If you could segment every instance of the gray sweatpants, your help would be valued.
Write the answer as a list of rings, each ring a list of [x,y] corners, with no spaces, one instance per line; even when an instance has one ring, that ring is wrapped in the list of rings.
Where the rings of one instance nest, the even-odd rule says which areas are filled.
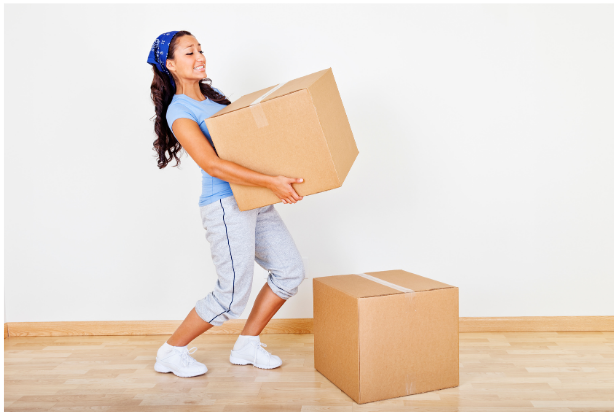
[[[254,260],[263,268],[268,271],[267,283],[275,294],[283,299],[287,299],[298,293],[298,287],[305,277],[305,270],[301,256],[288,230],[274,206],[270,205],[246,211],[240,211],[233,195],[200,207],[201,216],[207,239],[210,244],[212,260],[216,268],[218,279],[213,291],[196,302],[195,310],[202,319],[217,327],[230,319],[237,318],[243,313],[251,293],[254,270]]]

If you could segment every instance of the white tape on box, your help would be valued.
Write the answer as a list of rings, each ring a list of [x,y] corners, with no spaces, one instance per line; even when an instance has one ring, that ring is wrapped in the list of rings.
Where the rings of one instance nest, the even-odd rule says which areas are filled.
[[[277,90],[283,86],[286,82],[278,84],[276,87],[275,87],[264,94],[255,100],[249,105],[252,106],[253,106],[259,103],[264,99]]]
[[[364,273],[362,274],[356,274],[364,278],[389,287],[400,291],[405,293],[404,297],[405,295],[409,300],[407,301],[412,302],[414,295],[414,290],[397,285]],[[405,376],[405,383],[406,395],[411,395],[414,391],[414,382],[410,379],[407,373]]]
[[[260,128],[268,126],[268,120],[262,108],[262,106],[258,104],[264,99],[283,86],[286,82],[279,84],[275,87],[262,95],[252,102],[249,106],[251,112],[257,127]]]
[[[362,273],[364,274],[357,274],[357,275],[370,280],[378,283],[395,289],[406,293],[411,293],[415,292],[414,290],[397,285],[367,274]]]
[[[411,302],[415,296],[420,296],[414,290],[383,280],[367,274],[356,274],[364,278],[389,287],[404,292],[404,297],[408,297],[408,302],[412,303]],[[418,393],[424,393],[422,382],[420,382],[420,387],[418,387],[418,384],[411,379],[415,376],[413,371],[405,374],[405,388],[406,396],[412,395]],[[414,307],[410,306],[410,316],[418,310]],[[431,390],[426,391],[431,393]],[[421,310],[422,313],[426,311]],[[427,399],[425,398],[419,398],[422,399]]]

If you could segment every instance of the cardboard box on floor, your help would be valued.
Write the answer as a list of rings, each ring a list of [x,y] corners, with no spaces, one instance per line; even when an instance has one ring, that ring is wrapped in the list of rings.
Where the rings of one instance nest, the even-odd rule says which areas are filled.
[[[313,278],[314,326],[314,352],[315,368],[358,404],[459,386],[459,313],[458,288],[402,270],[390,270],[378,272]]]
[[[304,182],[292,185],[299,196],[305,196],[337,188],[342,185],[354,161],[359,154],[331,68],[245,95],[205,120],[219,157],[267,175],[303,178]],[[247,210],[282,202],[269,188],[241,185],[229,182],[240,210]]]

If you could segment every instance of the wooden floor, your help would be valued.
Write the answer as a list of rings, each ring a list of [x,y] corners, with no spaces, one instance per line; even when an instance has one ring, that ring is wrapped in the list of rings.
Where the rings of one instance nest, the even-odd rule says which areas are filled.
[[[460,333],[460,387],[358,405],[314,369],[313,356],[313,334],[263,334],[261,339],[272,353],[281,357],[284,363],[279,369],[267,370],[229,364],[228,357],[237,335],[202,335],[187,346],[199,348],[192,356],[207,365],[209,372],[198,377],[186,378],[154,372],[155,353],[168,336],[14,337],[5,338],[5,411],[225,411],[319,411],[340,412],[363,411],[540,411],[544,412],[597,411],[614,411],[614,332],[501,332],[497,333]]]

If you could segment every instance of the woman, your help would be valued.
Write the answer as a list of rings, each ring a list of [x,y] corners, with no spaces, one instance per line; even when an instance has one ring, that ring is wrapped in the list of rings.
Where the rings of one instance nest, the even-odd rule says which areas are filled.
[[[279,197],[284,204],[293,204],[302,199],[291,184],[302,182],[302,179],[262,174],[218,157],[204,120],[231,103],[218,89],[211,86],[206,74],[206,59],[196,38],[187,31],[172,31],[161,35],[155,40],[147,60],[153,67],[154,77],[151,87],[151,96],[156,110],[155,129],[158,138],[153,144],[158,156],[158,168],[164,168],[174,158],[179,166],[178,151],[183,148],[200,167],[202,175],[202,194],[199,200],[200,213],[218,278],[214,290],[198,301],[177,330],[158,350],[154,369],[159,372],[172,372],[179,377],[191,377],[207,373],[207,367],[190,356],[196,349],[188,351],[187,344],[212,327],[221,325],[227,320],[239,317],[244,310],[250,295],[255,261],[269,272],[267,281],[259,293],[247,321],[230,354],[230,363],[269,369],[279,367],[282,362],[280,358],[269,353],[259,339],[259,334],[287,299],[295,295],[305,276],[305,271],[300,254],[287,228],[273,205],[242,211],[238,207],[228,182],[246,185],[267,187]]]

